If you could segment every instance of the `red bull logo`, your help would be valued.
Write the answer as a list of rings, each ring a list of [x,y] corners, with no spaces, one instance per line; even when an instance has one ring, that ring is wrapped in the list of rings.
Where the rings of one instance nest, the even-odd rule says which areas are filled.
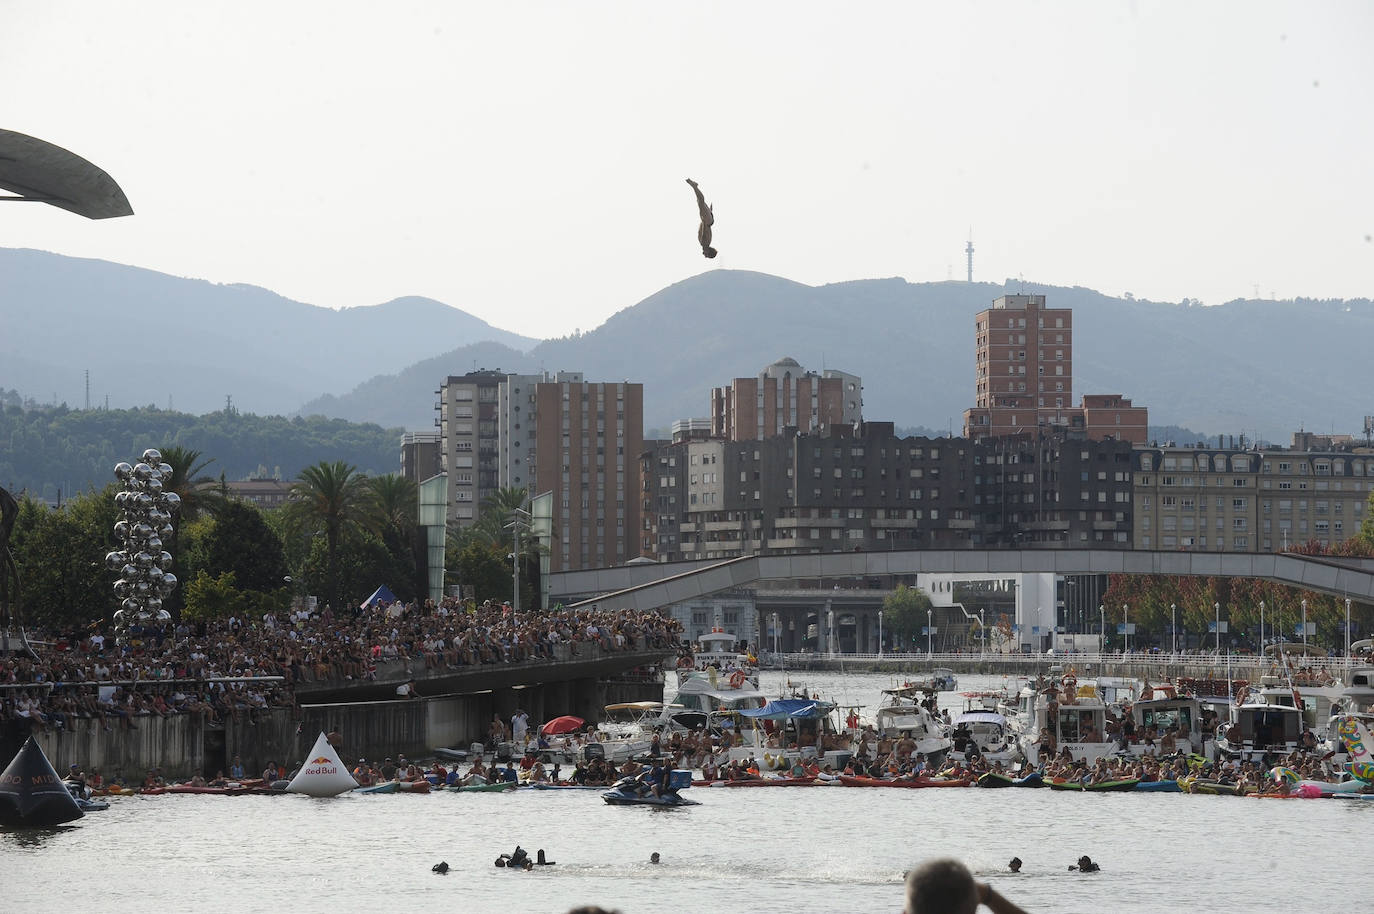
[[[322,756],[311,760],[309,764],[331,764],[331,759]]]

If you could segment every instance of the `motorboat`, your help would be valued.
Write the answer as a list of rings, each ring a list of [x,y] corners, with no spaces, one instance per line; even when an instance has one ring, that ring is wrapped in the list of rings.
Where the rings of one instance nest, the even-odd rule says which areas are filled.
[[[980,757],[992,764],[999,763],[1010,768],[1021,761],[1022,755],[1010,722],[1003,714],[995,711],[966,710],[954,719],[949,740],[951,744],[950,757],[966,762],[971,758]]]
[[[1091,764],[1115,751],[1116,743],[1106,737],[1106,704],[1097,693],[1095,681],[1089,680],[1080,682],[1071,674],[1039,680],[1025,687],[1019,695],[1021,731],[1018,737],[1022,754],[1033,766],[1041,763],[1042,747],[1052,746],[1055,755],[1067,750],[1073,759]]]
[[[759,684],[758,677],[757,660],[754,656],[735,650],[736,640],[734,635],[717,626],[698,637],[696,646],[691,657],[684,657],[677,668],[679,685],[692,673],[713,671],[730,678],[737,672],[742,673],[752,686],[757,688]]]
[[[1147,733],[1153,732],[1157,738],[1172,731],[1176,751],[1201,755],[1208,758],[1214,757],[1214,747],[1202,727],[1202,704],[1197,698],[1190,696],[1179,696],[1173,686],[1148,687],[1130,709],[1138,741],[1125,746],[1124,751],[1132,755],[1160,754],[1159,743],[1148,744],[1141,738]]]
[[[691,786],[691,771],[676,769],[666,773],[666,784],[661,794],[656,797],[646,783],[638,776],[625,777],[616,782],[611,788],[602,794],[603,801],[611,805],[638,805],[664,807],[666,808],[701,805],[698,801],[681,796],[680,791]]]
[[[742,669],[727,673],[711,668],[704,671],[680,671],[676,703],[685,708],[707,713],[720,712],[734,712],[756,709],[767,703],[768,697],[759,689],[756,672],[752,678]]]
[[[912,687],[884,690],[887,702],[875,711],[875,728],[880,735],[895,739],[909,738],[916,743],[912,754],[923,754],[931,764],[938,764],[952,748],[952,741],[946,733],[942,721],[926,707],[914,698]]]
[[[1303,723],[1303,712],[1291,702],[1285,704],[1273,701],[1274,696],[1262,690],[1242,693],[1240,702],[1232,706],[1230,720],[1218,727],[1216,745],[1219,758],[1265,763],[1299,750]]]

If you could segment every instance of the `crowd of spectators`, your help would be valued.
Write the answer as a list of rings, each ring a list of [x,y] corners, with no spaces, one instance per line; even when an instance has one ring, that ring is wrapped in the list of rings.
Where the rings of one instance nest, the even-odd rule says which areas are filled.
[[[433,675],[485,665],[575,659],[587,644],[612,652],[647,648],[672,650],[681,638],[681,624],[657,613],[593,608],[515,614],[508,603],[445,601],[380,604],[338,613],[301,607],[282,615],[270,613],[259,619],[233,617],[213,623],[182,622],[117,638],[109,623],[97,623],[86,631],[30,633],[32,652],[14,651],[0,657],[0,721],[17,721],[34,728],[69,727],[78,719],[98,720],[103,728],[136,728],[140,717],[198,713],[213,727],[230,719],[254,723],[259,713],[270,708],[295,708],[297,684],[324,681],[364,681],[397,675]]]

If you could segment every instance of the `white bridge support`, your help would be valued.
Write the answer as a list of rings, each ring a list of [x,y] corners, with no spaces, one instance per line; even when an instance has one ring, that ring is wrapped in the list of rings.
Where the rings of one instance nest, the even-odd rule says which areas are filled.
[[[649,610],[762,581],[794,580],[930,573],[999,575],[1046,574],[1069,575],[1122,573],[1257,578],[1367,603],[1374,602],[1374,560],[1316,557],[1287,553],[1264,555],[1137,550],[912,550],[908,551],[823,553],[802,555],[746,556],[730,560],[643,564],[550,574],[552,600],[568,605],[607,603],[609,608]]]

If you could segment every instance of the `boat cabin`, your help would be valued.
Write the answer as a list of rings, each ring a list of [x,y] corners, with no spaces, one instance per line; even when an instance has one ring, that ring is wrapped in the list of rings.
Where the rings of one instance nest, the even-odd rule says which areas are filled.
[[[1282,755],[1297,751],[1303,727],[1302,712],[1290,705],[1272,704],[1262,701],[1256,701],[1232,708],[1233,720],[1218,736],[1218,748],[1222,755],[1229,757],[1239,757],[1243,760],[1262,759],[1267,754]]]
[[[1152,727],[1156,734],[1155,753],[1159,752],[1158,738],[1173,730],[1177,750],[1194,753],[1205,754],[1205,736],[1202,726],[1202,705],[1197,699],[1189,697],[1165,697],[1138,701],[1132,706],[1131,713],[1139,738]],[[1131,749],[1144,749],[1142,744]]]

